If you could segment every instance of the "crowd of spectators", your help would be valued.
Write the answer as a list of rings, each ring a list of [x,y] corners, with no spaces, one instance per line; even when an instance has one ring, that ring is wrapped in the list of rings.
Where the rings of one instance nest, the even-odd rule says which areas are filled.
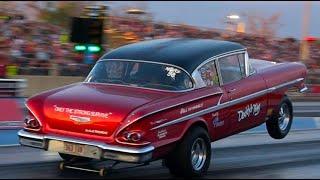
[[[58,74],[62,75],[85,76],[88,68],[81,54],[75,53],[73,50],[73,44],[61,42],[61,37],[63,36],[60,28],[51,24],[42,22],[18,22],[14,21],[8,23],[0,22],[0,56],[2,57],[0,60],[0,64],[5,64],[11,67],[16,66],[15,74],[24,75],[50,75],[55,64],[58,69]]]
[[[8,64],[17,66],[17,74],[26,75],[50,75],[51,70],[55,67],[57,67],[58,75],[73,76],[86,76],[94,62],[99,56],[85,55],[78,53],[73,50],[73,43],[61,42],[61,29],[48,23],[40,22],[12,22],[10,23],[0,22],[0,57],[1,55],[0,64]],[[134,19],[115,17],[110,18],[112,28],[124,35],[127,33],[135,34],[136,41],[173,37],[180,37],[201,38],[223,40],[238,42],[247,47],[250,58],[270,60],[279,62],[290,61],[300,61],[299,57],[300,49],[300,42],[293,38],[274,38],[260,37],[255,35],[242,33],[230,32],[219,30],[211,30],[198,28],[185,25],[179,25],[160,23],[147,22]],[[319,68],[320,62],[320,43],[315,42],[310,45],[310,57],[306,62],[307,66],[314,68]],[[93,59],[89,62],[86,58]],[[108,47],[105,51],[109,51]]]
[[[293,38],[273,38],[242,33],[230,32],[219,30],[211,30],[198,28],[185,25],[159,24],[151,24],[151,23],[120,18],[113,18],[111,23],[115,24],[119,31],[124,33],[130,31],[138,36],[140,41],[141,40],[174,37],[182,37],[199,38],[223,40],[231,41],[240,43],[246,47],[251,58],[262,59],[279,62],[292,61],[301,61],[300,56],[300,41]],[[304,63],[311,68],[319,68],[320,64],[320,41],[316,42],[310,43],[310,58]]]

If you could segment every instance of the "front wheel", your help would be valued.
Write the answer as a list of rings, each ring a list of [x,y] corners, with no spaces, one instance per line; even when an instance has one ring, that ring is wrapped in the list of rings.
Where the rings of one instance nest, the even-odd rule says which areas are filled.
[[[211,148],[210,139],[206,130],[200,127],[196,127],[187,132],[187,133],[183,140],[178,145],[168,156],[164,161],[166,166],[169,168],[171,174],[180,177],[198,177],[202,176],[206,173],[208,168],[210,164],[211,154]]]
[[[281,139],[285,137],[289,132],[290,131],[293,118],[293,113],[292,104],[290,100],[285,96],[280,103],[277,110],[275,112],[270,118],[270,119],[266,121],[266,124],[267,130],[270,136],[275,139]]]

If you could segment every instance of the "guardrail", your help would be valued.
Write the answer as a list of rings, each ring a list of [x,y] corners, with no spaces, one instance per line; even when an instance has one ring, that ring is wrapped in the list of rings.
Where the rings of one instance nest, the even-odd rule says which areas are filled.
[[[0,97],[21,97],[23,94],[24,89],[27,87],[27,83],[25,79],[0,79]]]

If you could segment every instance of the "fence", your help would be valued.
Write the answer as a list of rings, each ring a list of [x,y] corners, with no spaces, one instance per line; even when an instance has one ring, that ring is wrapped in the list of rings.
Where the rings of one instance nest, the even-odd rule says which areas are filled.
[[[23,95],[23,92],[24,90],[27,86],[26,80],[22,79],[0,79],[0,97],[19,97]]]

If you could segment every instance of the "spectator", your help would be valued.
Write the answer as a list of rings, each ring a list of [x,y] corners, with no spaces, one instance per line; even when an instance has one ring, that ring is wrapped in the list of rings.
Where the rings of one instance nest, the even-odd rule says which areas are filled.
[[[183,25],[176,25],[161,23],[154,23],[141,21],[137,19],[132,19],[117,17],[112,17],[111,20],[112,29],[119,35],[115,43],[114,39],[111,44],[116,44],[116,47],[142,40],[177,37],[201,38],[232,41],[243,44],[248,50],[250,57],[281,62],[288,61],[299,61],[300,41],[290,38],[270,38],[261,37],[251,34],[240,33],[204,29]],[[8,58],[12,58],[12,63],[16,63],[19,69],[19,73],[23,72],[36,74],[41,71],[23,71],[20,69],[41,69],[50,68],[51,60],[53,60],[59,65],[59,69],[67,69],[68,65],[72,63],[76,63],[83,68],[72,68],[72,75],[79,74],[89,67],[94,64],[98,57],[88,53],[82,54],[73,52],[73,44],[69,43],[61,44],[59,38],[62,33],[59,28],[48,23],[32,22],[22,22],[20,23],[10,22],[6,24],[0,22],[0,37],[1,45],[11,47],[6,51]],[[310,57],[306,62],[308,67],[319,68],[320,62],[320,42],[314,42],[310,44]],[[126,41],[122,36],[129,36]],[[115,47],[108,46],[108,51]]]

